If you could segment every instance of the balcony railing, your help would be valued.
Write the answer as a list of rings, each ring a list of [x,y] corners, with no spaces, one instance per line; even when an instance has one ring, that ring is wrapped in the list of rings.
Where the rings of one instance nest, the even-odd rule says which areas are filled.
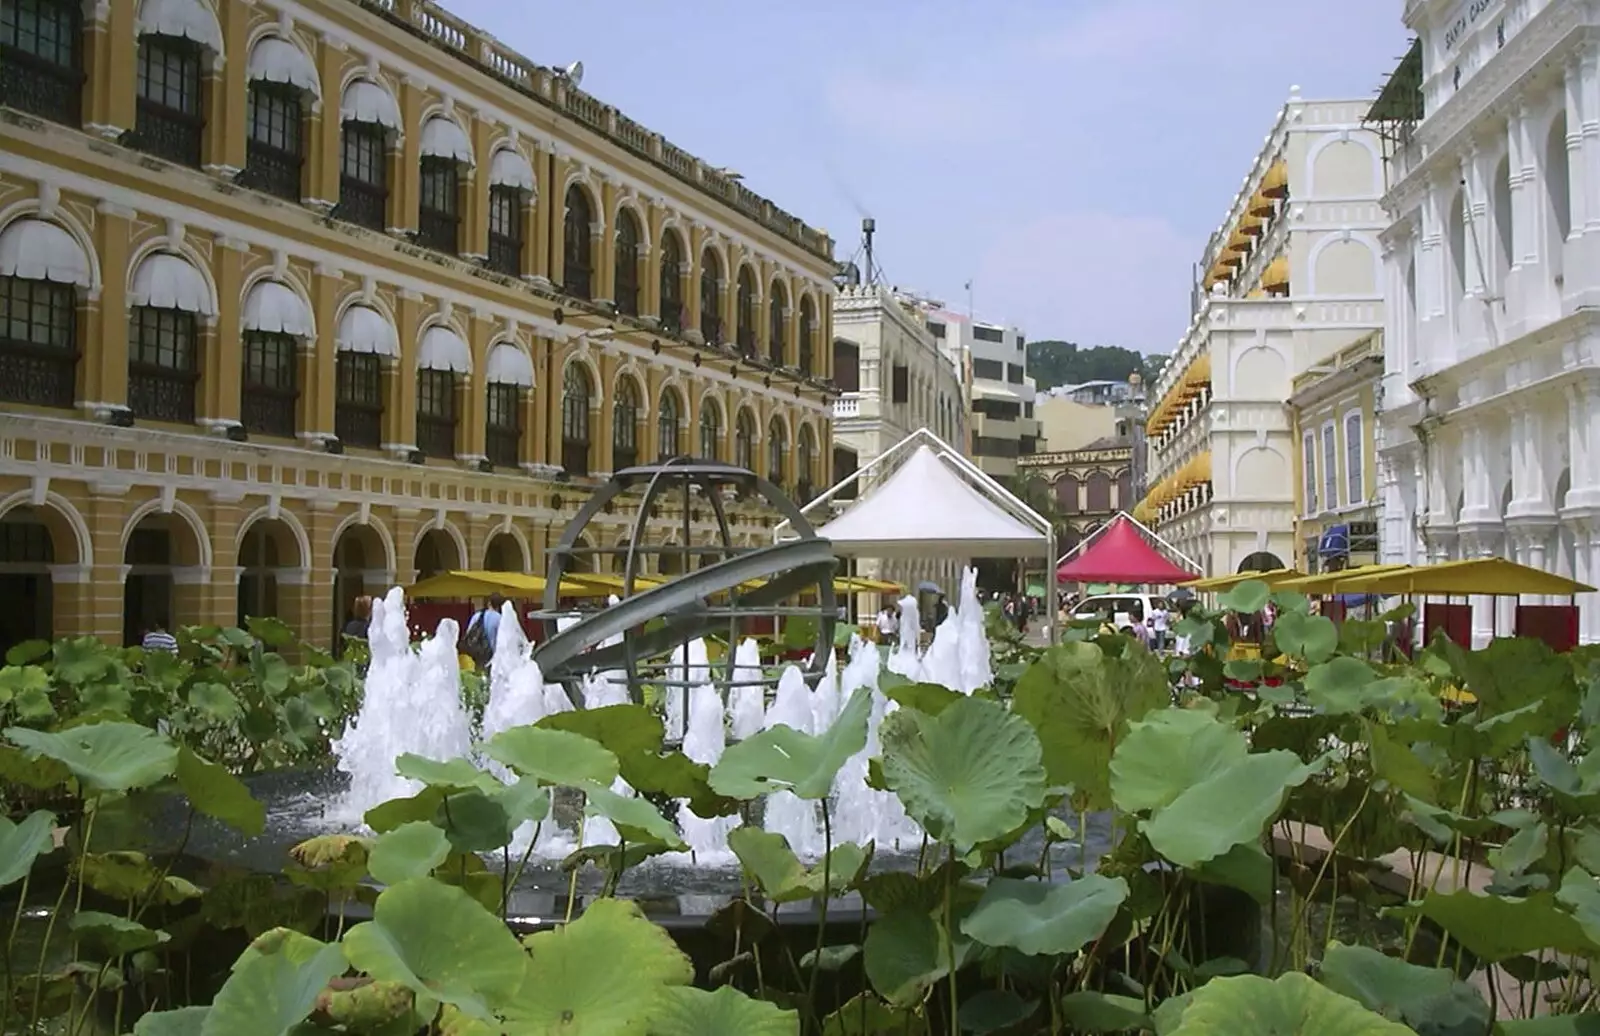
[[[76,127],[80,125],[84,76],[80,70],[41,59],[20,49],[0,46],[0,103],[50,121]]]
[[[454,418],[442,418],[419,414],[417,420],[417,447],[427,456],[442,459],[453,459],[455,455],[457,423]]]
[[[382,423],[383,413],[381,408],[361,406],[342,400],[337,405],[335,421],[335,433],[344,445],[361,448],[379,449],[382,441]]]
[[[295,393],[269,389],[258,386],[247,386],[241,401],[241,422],[247,431],[253,434],[287,437],[293,437],[296,433],[296,411],[297,397]]]
[[[579,442],[563,439],[561,450],[562,467],[567,474],[577,476],[587,476],[589,472],[589,460],[590,448],[588,442]]]
[[[515,468],[520,464],[520,432],[518,428],[490,425],[486,428],[486,454],[489,462],[497,467]]]
[[[722,330],[720,317],[715,314],[708,314],[703,312],[700,321],[700,330],[703,338],[708,345],[722,344]]]
[[[523,271],[522,266],[523,246],[521,241],[515,238],[490,233],[488,243],[487,264],[490,269],[512,276],[521,276]]]
[[[246,166],[238,180],[245,186],[294,202],[301,201],[301,176],[302,160],[300,156],[252,140],[247,146]]]
[[[860,416],[861,408],[861,399],[859,395],[848,395],[840,397],[833,402],[833,418],[838,419],[855,418]]]
[[[0,341],[0,401],[39,406],[72,407],[75,395],[75,374],[77,355],[74,351],[22,342]]]
[[[637,466],[640,453],[636,447],[613,447],[613,470],[618,471]]]
[[[419,211],[417,241],[424,246],[439,252],[452,255],[457,254],[459,249],[459,219],[451,213],[423,209]]]
[[[160,367],[130,365],[128,391],[128,406],[136,418],[177,423],[193,423],[197,413],[196,398],[197,376]]]
[[[176,163],[198,168],[202,161],[203,120],[141,98],[138,102],[133,144],[138,150]]]
[[[754,358],[757,352],[757,343],[754,330],[747,327],[737,329],[736,338],[737,348],[741,354],[747,357]]]
[[[386,212],[388,192],[385,188],[348,176],[341,178],[340,200],[334,211],[335,218],[382,232],[386,229]]]

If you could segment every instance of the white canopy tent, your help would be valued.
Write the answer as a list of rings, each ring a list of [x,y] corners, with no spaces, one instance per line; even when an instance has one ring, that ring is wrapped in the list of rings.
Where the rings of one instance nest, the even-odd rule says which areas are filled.
[[[931,555],[964,558],[1042,558],[1048,566],[1057,549],[1051,524],[927,428],[920,428],[814,500],[802,505],[801,512],[817,527],[817,535],[830,541],[839,557],[904,558]],[[842,490],[881,470],[890,472],[834,518],[829,505]],[[793,538],[794,532],[786,520],[775,529],[775,539]],[[1047,609],[1049,634],[1053,643],[1055,632],[1053,609]],[[1054,600],[1054,570],[1047,574]]]

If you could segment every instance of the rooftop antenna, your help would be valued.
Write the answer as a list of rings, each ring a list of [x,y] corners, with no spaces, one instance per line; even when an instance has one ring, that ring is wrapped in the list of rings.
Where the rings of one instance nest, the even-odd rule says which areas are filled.
[[[558,75],[567,81],[574,90],[580,87],[584,76],[584,66],[581,59],[573,62],[560,71]]]
[[[873,258],[873,240],[875,232],[875,220],[871,217],[865,217],[862,221],[863,242],[865,255],[866,281],[868,285],[876,285],[878,272]]]

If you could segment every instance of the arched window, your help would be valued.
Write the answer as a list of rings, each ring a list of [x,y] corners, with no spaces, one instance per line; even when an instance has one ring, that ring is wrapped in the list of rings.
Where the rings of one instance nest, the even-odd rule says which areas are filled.
[[[384,87],[370,79],[357,79],[346,88],[341,105],[341,163],[340,196],[335,215],[340,219],[379,231],[387,229],[388,159],[390,146],[400,129],[400,113],[393,95]]]
[[[55,407],[72,407],[75,397],[79,339],[77,321],[78,290],[92,287],[89,253],[64,228],[48,221],[24,217],[9,223],[0,234],[0,255],[15,257],[14,264],[0,280],[0,401]]]
[[[419,220],[417,232],[418,242],[434,250],[452,255],[459,254],[461,243],[462,207],[462,171],[472,169],[472,150],[464,132],[454,119],[444,114],[434,114],[423,124],[421,137]]]
[[[735,447],[734,464],[747,470],[754,470],[754,447],[756,435],[756,427],[754,418],[748,410],[741,410],[738,415],[735,432]]]
[[[496,151],[491,159],[488,221],[487,262],[490,269],[512,276],[521,276],[523,271],[526,229],[526,210],[536,182],[532,166],[525,155],[514,147],[506,145]]]
[[[205,123],[203,96],[205,46],[186,35],[169,35],[150,30],[142,34],[138,40],[136,85],[137,91],[135,126],[132,142],[140,150],[172,162],[197,168],[202,165],[202,140]]]
[[[1136,502],[1133,497],[1133,490],[1132,471],[1125,470],[1118,475],[1116,484],[1117,488],[1116,509],[1131,511]]]
[[[801,299],[799,319],[798,366],[801,373],[808,376],[812,374],[815,355],[815,343],[816,317],[814,303],[809,295]]]
[[[636,466],[639,459],[638,448],[640,413],[640,396],[637,383],[631,376],[618,379],[612,412],[613,458],[612,470],[617,471]]]
[[[1092,514],[1104,513],[1112,510],[1112,484],[1110,476],[1105,471],[1096,471],[1086,478],[1085,511]]]
[[[261,38],[252,48],[247,73],[249,80],[246,110],[247,137],[246,164],[241,180],[242,184],[297,203],[302,199],[302,170],[304,155],[303,117],[307,102],[316,103],[319,80],[317,71],[309,56],[287,38],[274,35]]]
[[[723,434],[722,417],[720,407],[714,399],[707,398],[702,401],[699,425],[699,451],[701,459],[719,461],[723,456]]]
[[[720,261],[715,251],[708,249],[703,253],[700,283],[700,331],[707,345],[716,345],[722,343],[722,332],[720,308],[720,299],[722,287],[722,273]]]
[[[563,236],[564,246],[563,290],[569,295],[584,299],[592,298],[592,249],[591,226],[593,221],[592,210],[588,194],[580,184],[573,184],[566,192]]]
[[[83,4],[74,0],[33,0],[27,3],[7,4],[0,34],[0,46],[5,52],[0,62],[0,91],[6,103],[41,118],[76,127],[81,125],[83,86]]]
[[[1055,483],[1055,492],[1058,511],[1063,514],[1076,514],[1080,511],[1079,500],[1080,481],[1071,473],[1064,473]]]
[[[756,348],[756,291],[754,278],[748,266],[740,268],[737,281],[736,316],[736,343],[740,351],[747,356],[753,356]]]
[[[681,412],[680,396],[675,389],[667,388],[662,393],[658,408],[658,450],[660,459],[666,460],[676,456],[680,453],[679,425]]]
[[[622,208],[618,210],[618,222],[615,238],[615,302],[619,313],[637,317],[639,311],[639,284],[638,269],[640,260],[639,251],[641,236],[638,221],[630,209]]]
[[[769,307],[769,353],[771,361],[775,366],[784,366],[787,361],[786,327],[787,321],[787,295],[781,282],[774,281],[771,288]]]
[[[592,384],[587,368],[578,363],[569,363],[564,374],[562,402],[562,465],[567,474],[584,475],[589,474],[590,432],[590,416],[592,393]]]
[[[659,317],[663,330],[676,333],[683,329],[683,250],[680,235],[674,230],[662,230],[660,261],[660,294]]]
[[[202,367],[200,317],[215,317],[216,309],[207,280],[185,257],[159,251],[145,257],[134,272],[131,294],[139,301],[129,311],[128,350],[128,405],[136,418],[189,424],[196,421],[198,388]]]
[[[798,437],[796,453],[796,466],[797,496],[801,503],[809,501],[814,494],[817,485],[815,468],[817,452],[815,434],[810,424],[801,427]]]
[[[768,479],[778,485],[786,485],[789,466],[788,441],[785,426],[779,418],[774,417],[769,424],[768,435]]]

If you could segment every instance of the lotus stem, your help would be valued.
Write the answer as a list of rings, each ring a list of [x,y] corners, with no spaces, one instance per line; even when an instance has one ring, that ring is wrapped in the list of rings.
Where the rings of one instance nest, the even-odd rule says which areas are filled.
[[[960,1028],[958,1018],[959,1003],[957,973],[953,951],[953,921],[952,898],[954,851],[953,846],[947,849],[947,857],[945,870],[943,911],[944,915],[944,949],[948,971],[948,980],[950,999],[949,1036],[960,1036]]]
[[[815,1015],[817,984],[821,969],[821,955],[825,945],[829,901],[831,896],[831,822],[827,796],[822,796],[820,803],[824,834],[823,883],[820,900],[818,930],[813,963],[808,981],[807,1001]]]

